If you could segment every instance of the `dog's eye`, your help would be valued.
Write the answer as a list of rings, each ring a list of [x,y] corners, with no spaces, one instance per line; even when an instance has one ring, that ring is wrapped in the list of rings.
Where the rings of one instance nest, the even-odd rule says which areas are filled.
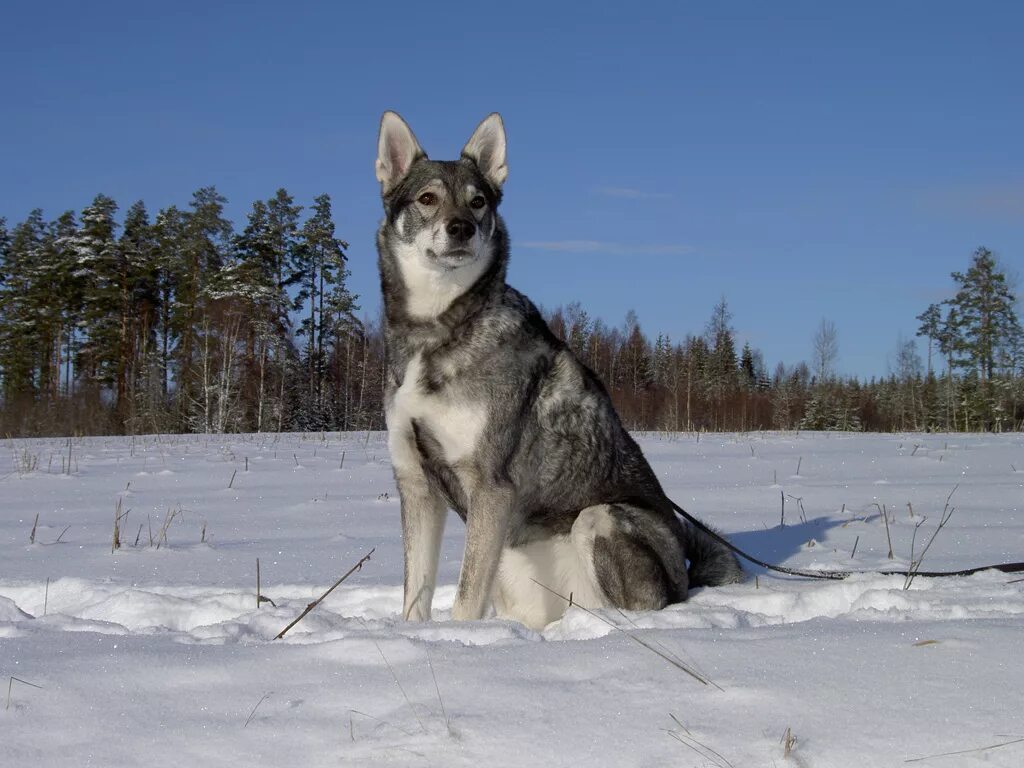
[[[485,206],[486,202],[485,198],[479,195],[470,200],[470,207],[477,210],[481,209]]]
[[[437,201],[437,194],[430,192],[425,192],[418,197],[418,202],[425,206],[430,206],[434,205]]]

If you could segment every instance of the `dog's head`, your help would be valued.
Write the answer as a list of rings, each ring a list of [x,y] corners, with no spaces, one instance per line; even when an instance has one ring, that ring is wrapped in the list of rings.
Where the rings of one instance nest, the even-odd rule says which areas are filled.
[[[493,113],[480,123],[456,161],[430,161],[407,124],[397,113],[384,112],[380,128],[376,174],[381,186],[386,217],[381,229],[381,246],[396,260],[406,294],[407,312],[418,318],[435,317],[487,272],[505,245],[504,229],[497,211],[502,187],[507,175],[505,130],[500,115]]]

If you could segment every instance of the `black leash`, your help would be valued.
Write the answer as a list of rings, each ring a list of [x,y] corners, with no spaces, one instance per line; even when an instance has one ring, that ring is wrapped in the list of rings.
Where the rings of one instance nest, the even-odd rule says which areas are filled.
[[[691,515],[669,498],[672,506],[678,514],[695,527],[746,560],[769,570],[785,574],[807,578],[827,580],[843,580],[856,573],[866,573],[861,571],[842,571],[808,570],[770,564],[748,554],[737,547],[696,518]],[[1006,573],[1024,573],[1024,562],[1015,562],[975,567],[957,571],[923,571],[919,570],[901,571],[897,570],[870,572],[884,575],[936,577],[968,576],[986,570],[995,570]]]

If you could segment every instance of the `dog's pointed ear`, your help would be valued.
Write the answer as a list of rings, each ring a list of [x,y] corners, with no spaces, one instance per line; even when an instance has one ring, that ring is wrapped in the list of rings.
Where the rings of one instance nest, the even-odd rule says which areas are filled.
[[[496,112],[491,114],[480,123],[462,151],[462,156],[473,160],[486,177],[499,190],[509,174],[506,162],[506,134],[501,116]]]
[[[377,179],[381,183],[383,194],[388,194],[407,174],[415,161],[426,156],[409,126],[398,114],[392,111],[385,111],[381,120],[378,144],[378,155],[375,165]]]

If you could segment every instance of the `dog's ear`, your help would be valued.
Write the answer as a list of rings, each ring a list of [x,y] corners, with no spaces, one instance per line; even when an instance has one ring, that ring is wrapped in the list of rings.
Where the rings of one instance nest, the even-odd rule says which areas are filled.
[[[427,157],[408,125],[398,114],[392,111],[385,111],[381,120],[378,144],[378,156],[375,164],[376,176],[382,187],[382,193],[386,195],[404,178],[415,160]]]
[[[506,162],[506,134],[501,116],[496,112],[491,114],[480,123],[462,151],[462,156],[473,160],[486,177],[499,190],[509,174]]]

